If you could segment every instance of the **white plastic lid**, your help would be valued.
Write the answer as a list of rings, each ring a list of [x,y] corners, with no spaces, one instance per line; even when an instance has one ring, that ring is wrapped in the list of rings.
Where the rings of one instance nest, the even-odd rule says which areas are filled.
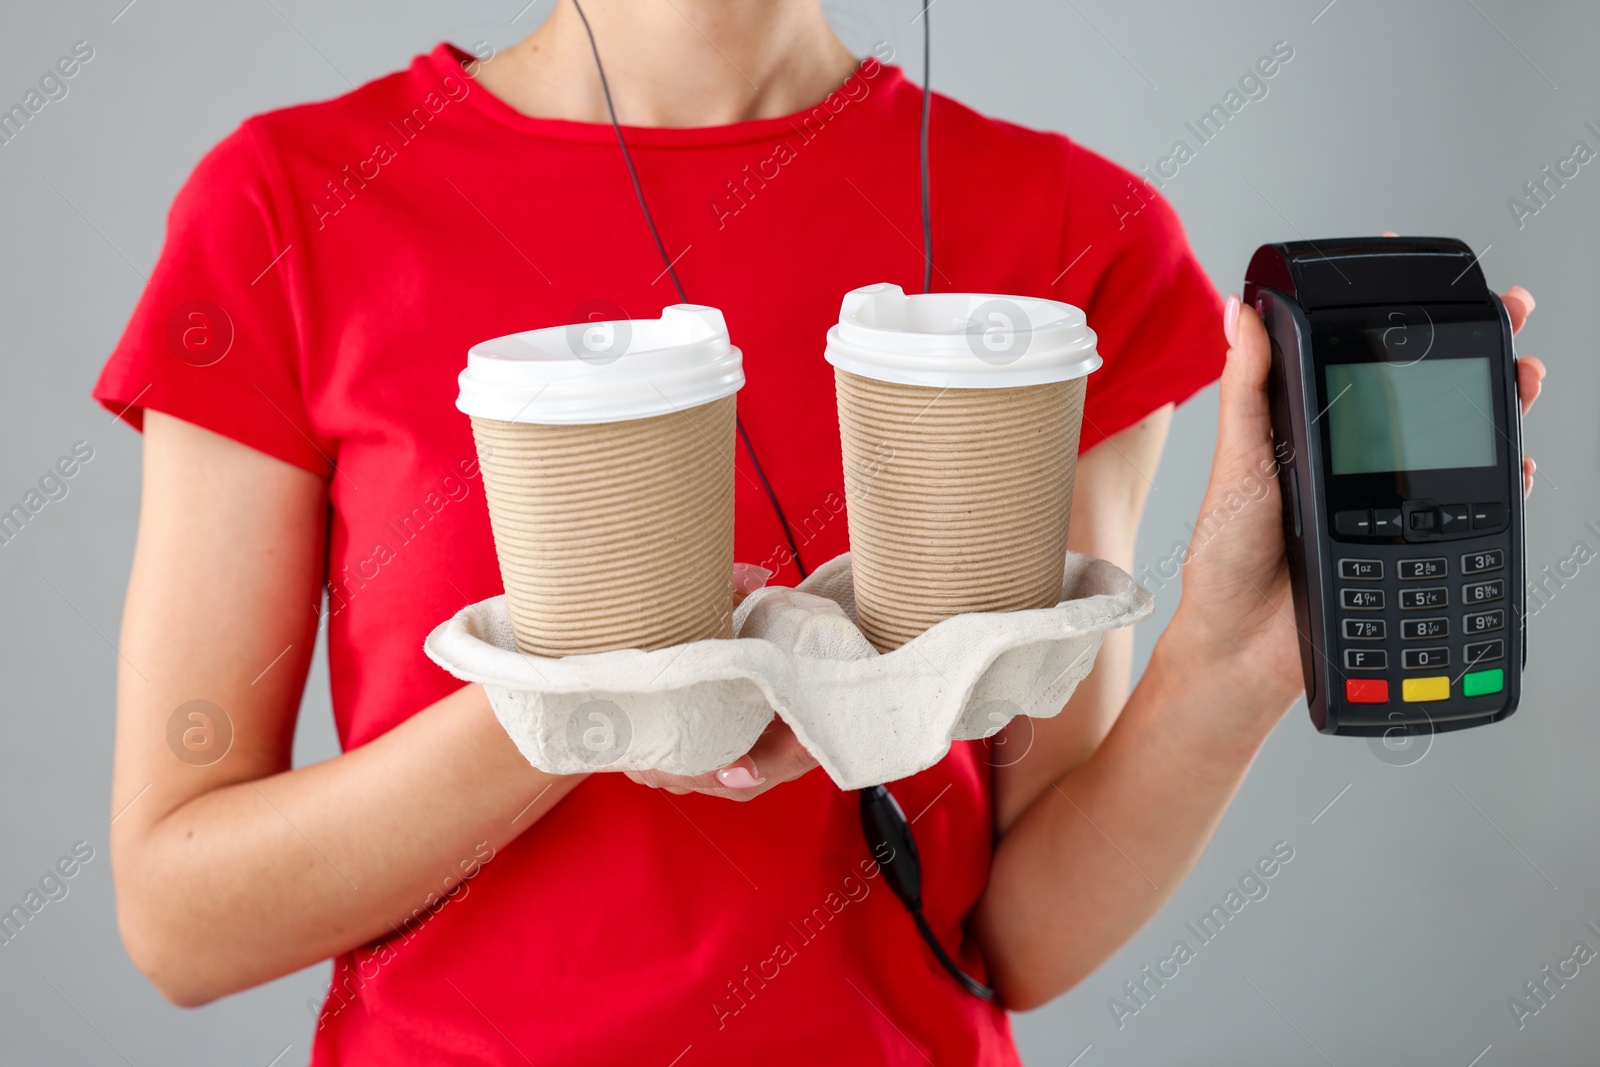
[[[1050,383],[1086,376],[1103,364],[1096,351],[1096,334],[1087,326],[1084,312],[1068,304],[1039,298],[988,294],[940,293],[907,296],[898,284],[880,283],[853,290],[844,296],[838,323],[828,331],[825,357],[835,367],[874,380],[939,388],[999,388]]]
[[[467,367],[460,373],[457,408],[468,415],[503,421],[545,424],[593,424],[646,418],[700,405],[734,394],[744,383],[741,351],[731,345],[722,312],[711,307],[683,303],[664,308],[660,319],[618,320],[579,323],[512,334],[481,342],[469,349]]]

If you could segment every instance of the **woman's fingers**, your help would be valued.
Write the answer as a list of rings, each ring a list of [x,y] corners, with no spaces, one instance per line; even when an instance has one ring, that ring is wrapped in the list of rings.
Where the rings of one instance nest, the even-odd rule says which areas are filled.
[[[1542,391],[1542,384],[1548,373],[1546,365],[1538,357],[1524,356],[1517,359],[1517,385],[1521,413],[1526,416]],[[1536,306],[1534,298],[1524,287],[1514,286],[1502,296],[1515,334],[1520,331]],[[1525,456],[1523,460],[1524,496],[1531,494],[1536,466],[1534,459]]]
[[[724,787],[735,790],[749,790],[764,784],[766,780],[752,756],[748,754],[729,766],[715,772],[716,779]]]
[[[1503,295],[1502,300],[1505,305],[1510,318],[1514,334],[1520,331],[1529,316],[1536,307],[1536,303],[1531,293],[1522,286],[1514,286]]]
[[[1548,372],[1542,360],[1532,356],[1524,356],[1517,359],[1517,383],[1522,414],[1526,415],[1531,407],[1542,391],[1542,383]]]
[[[764,733],[753,748],[748,758],[754,761],[768,783],[791,781],[818,767],[818,762],[800,742],[787,723],[776,720],[777,724]]]
[[[818,767],[817,761],[800,743],[787,724],[775,719],[748,754],[712,775],[719,788],[703,788],[696,791],[741,800],[751,799],[785,782],[791,781]]]
[[[765,586],[773,572],[757,565],[737,562],[733,564],[733,576],[734,604],[738,605],[749,594]]]
[[[1224,460],[1233,459],[1247,469],[1255,462],[1261,449],[1271,450],[1271,425],[1267,384],[1270,361],[1270,344],[1265,329],[1253,308],[1242,308],[1237,294],[1229,296],[1224,315],[1224,329],[1230,347],[1220,384],[1221,394],[1218,453]],[[1224,488],[1232,488],[1240,472],[1222,471],[1227,482]],[[1213,483],[1223,464],[1213,467]]]
[[[783,783],[799,777],[818,766],[817,762],[782,721],[775,718],[747,755],[710,774],[694,776],[671,775],[655,771],[628,771],[626,776],[634,782],[681,795],[692,792],[738,800],[749,800]]]

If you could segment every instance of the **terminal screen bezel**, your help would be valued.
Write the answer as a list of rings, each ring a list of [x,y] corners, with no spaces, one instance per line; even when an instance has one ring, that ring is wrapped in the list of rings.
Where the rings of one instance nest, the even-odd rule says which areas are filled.
[[[1372,508],[1400,508],[1406,501],[1431,501],[1437,503],[1509,503],[1507,466],[1512,452],[1506,417],[1506,340],[1498,309],[1490,304],[1388,305],[1320,310],[1308,313],[1317,401],[1315,408],[1321,452],[1321,473],[1327,513]],[[1422,344],[1428,360],[1489,358],[1490,409],[1483,414],[1493,422],[1495,453],[1494,465],[1334,474],[1329,409],[1340,400],[1330,392],[1326,370],[1329,365],[1383,362],[1414,363],[1418,343]],[[1446,344],[1436,331],[1439,325],[1464,324],[1473,331]],[[1388,333],[1398,324],[1406,329],[1406,335]]]

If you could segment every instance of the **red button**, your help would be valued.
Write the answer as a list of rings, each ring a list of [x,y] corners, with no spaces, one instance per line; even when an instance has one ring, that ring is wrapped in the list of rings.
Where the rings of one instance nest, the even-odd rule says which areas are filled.
[[[1389,702],[1387,679],[1372,679],[1350,678],[1346,680],[1346,698],[1352,703],[1375,704]]]

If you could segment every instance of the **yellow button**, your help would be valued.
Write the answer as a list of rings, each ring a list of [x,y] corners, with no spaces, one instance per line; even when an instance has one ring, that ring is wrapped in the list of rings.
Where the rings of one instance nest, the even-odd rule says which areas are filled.
[[[1419,678],[1404,678],[1402,688],[1402,699],[1406,703],[1443,701],[1449,698],[1450,681],[1448,676],[1436,676]]]

